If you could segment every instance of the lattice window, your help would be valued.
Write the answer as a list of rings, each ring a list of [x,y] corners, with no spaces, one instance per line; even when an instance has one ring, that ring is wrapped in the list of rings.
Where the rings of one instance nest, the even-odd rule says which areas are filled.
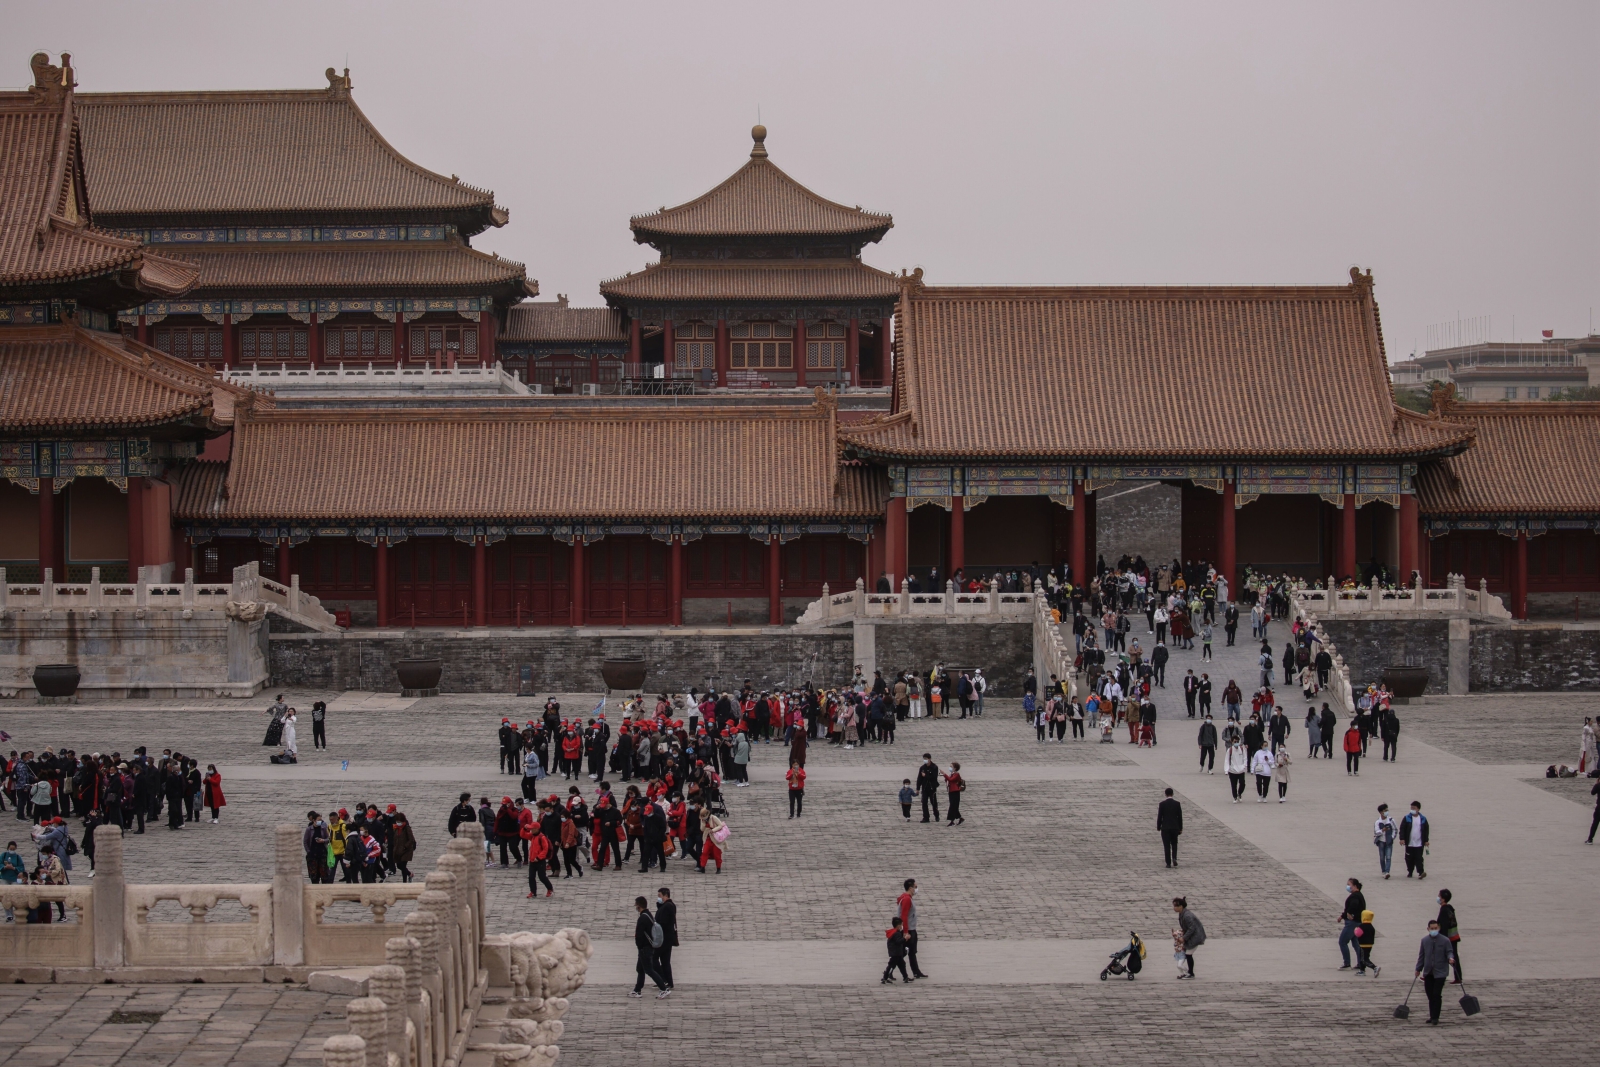
[[[302,326],[241,327],[240,336],[240,358],[243,363],[260,362],[275,363],[308,361],[308,329]]]
[[[806,369],[842,369],[846,367],[846,325],[825,322],[809,324],[807,330]]]
[[[793,369],[793,327],[769,323],[744,323],[731,327],[730,366],[734,369]]]
[[[674,330],[675,363],[679,369],[692,370],[713,369],[715,365],[715,330],[713,326],[701,323],[685,323]]]
[[[214,364],[220,366],[223,359],[223,332],[221,327],[209,326],[161,326],[156,328],[154,336],[155,347],[164,352],[196,364]]]
[[[332,326],[325,328],[325,358],[330,361],[387,361],[393,358],[393,346],[394,332],[392,326],[384,325]]]
[[[476,325],[420,324],[411,326],[410,333],[409,358],[416,360],[436,361],[442,358],[447,360],[450,356],[475,362],[478,355],[478,333]]]

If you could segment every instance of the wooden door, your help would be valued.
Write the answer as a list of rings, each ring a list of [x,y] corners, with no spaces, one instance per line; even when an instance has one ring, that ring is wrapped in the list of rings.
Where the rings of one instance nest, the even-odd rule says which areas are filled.
[[[414,618],[418,624],[441,625],[463,625],[463,620],[471,618],[471,547],[453,539],[419,539],[405,542],[391,550],[395,566],[395,625],[409,625]],[[464,615],[463,604],[469,605]]]
[[[491,593],[490,622],[500,625],[541,625],[564,624],[570,619],[569,568],[571,547],[547,538],[513,538],[490,547]]]
[[[589,574],[588,619],[606,623],[663,622],[668,619],[668,549],[665,544],[643,536],[608,537],[585,548]]]

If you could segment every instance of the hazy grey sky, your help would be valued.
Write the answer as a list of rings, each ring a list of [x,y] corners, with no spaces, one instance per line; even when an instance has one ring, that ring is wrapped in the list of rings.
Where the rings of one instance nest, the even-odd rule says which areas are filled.
[[[774,162],[825,197],[893,213],[896,226],[865,258],[888,270],[922,265],[932,283],[1342,283],[1353,263],[1374,269],[1391,359],[1424,344],[1429,323],[1492,314],[1495,339],[1521,338],[1586,332],[1600,300],[1600,204],[1597,200],[1600,4],[1588,2],[1180,3],[712,3],[216,3],[6,0],[0,84],[25,85],[32,51],[73,52],[82,91],[322,87],[324,67],[349,65],[359,104],[394,145],[419,163],[495,190],[513,221],[476,244],[527,263],[546,295],[599,304],[598,281],[644,265],[651,251],[630,241],[628,216],[695,197],[743,164],[759,107]]]

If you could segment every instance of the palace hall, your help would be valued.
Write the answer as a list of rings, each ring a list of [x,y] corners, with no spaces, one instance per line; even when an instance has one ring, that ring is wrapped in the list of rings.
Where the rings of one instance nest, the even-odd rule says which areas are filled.
[[[760,126],[730,175],[699,198],[627,221],[655,261],[598,283],[594,301],[543,300],[525,265],[472,248],[473,237],[512,220],[492,192],[414,164],[361,113],[350,72],[327,71],[325,87],[244,92],[79,92],[70,56],[33,58],[31,89],[0,94],[0,558],[10,581],[129,579],[145,570],[222,582],[242,563],[318,597],[349,627],[784,625],[827,589],[1065,563],[1079,580],[1096,566],[1096,497],[1115,483],[1158,481],[1180,488],[1182,558],[1209,561],[1236,583],[1247,567],[1322,581],[1386,572],[1402,582],[1484,581],[1524,618],[1531,600],[1600,590],[1600,404],[1459,402],[1443,387],[1424,414],[1394,404],[1373,273],[1355,269],[1332,285],[945,287],[919,269],[891,271],[865,261],[894,224],[892,215],[826,199],[780,168]],[[641,170],[639,202],[655,194]]]

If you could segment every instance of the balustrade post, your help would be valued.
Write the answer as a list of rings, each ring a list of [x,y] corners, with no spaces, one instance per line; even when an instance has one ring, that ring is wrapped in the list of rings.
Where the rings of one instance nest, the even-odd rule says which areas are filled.
[[[304,964],[304,920],[303,888],[301,874],[304,853],[301,844],[301,829],[286,823],[275,826],[276,855],[271,886],[274,963],[279,966],[298,966]]]
[[[953,580],[946,580],[945,588],[944,605],[945,613],[947,616],[955,614],[955,598],[956,592]]]
[[[300,595],[299,576],[297,572],[289,577],[288,607],[291,614],[299,614],[301,609],[300,602]]]
[[[91,568],[91,577],[89,589],[89,606],[98,608],[102,605],[102,596],[101,569],[97,566]]]
[[[365,1042],[366,1067],[389,1067],[388,1058],[387,1010],[383,1000],[370,996],[351,999],[346,1005],[346,1016],[350,1031]]]
[[[443,1033],[444,1003],[443,979],[439,964],[437,917],[422,906],[419,897],[419,907],[406,916],[403,922],[407,937],[417,942],[417,958],[422,990],[427,991],[426,1031],[423,1037],[429,1047],[433,1064],[442,1064],[447,1052],[446,1040]]]
[[[855,584],[854,614],[859,617],[866,615],[866,592],[864,579],[858,578]],[[4,574],[1,570],[0,574]]]
[[[371,996],[381,1001],[385,1008],[386,1039],[389,1051],[398,1061],[399,1067],[414,1067],[411,1052],[411,1044],[406,1035],[406,974],[401,967],[388,964],[372,967],[369,980],[369,988]]]
[[[1478,614],[1487,614],[1487,604],[1489,595],[1486,578],[1480,578],[1478,601]]]
[[[991,615],[998,615],[1000,610],[1000,602],[999,581],[995,578],[991,578],[988,587],[988,613]]]
[[[367,1067],[366,1042],[356,1034],[338,1034],[327,1037],[324,1042],[322,1061],[323,1067]]]
[[[55,602],[54,577],[52,568],[44,568],[42,572],[41,593],[42,606],[47,609],[52,608]]]
[[[424,979],[420,943],[416,938],[408,936],[388,939],[385,944],[386,961],[401,968],[405,977],[405,1012],[415,1029],[415,1067],[433,1067],[433,1053],[429,1027],[423,1001]]]
[[[120,826],[102,825],[95,829],[95,877],[91,885],[93,912],[94,963],[96,968],[103,971],[122,967],[125,957],[124,918],[125,892],[122,831]]]
[[[134,575],[135,587],[135,607],[142,608],[148,606],[148,584],[142,569]]]
[[[1371,580],[1370,587],[1368,607],[1368,611],[1377,611],[1381,606],[1381,591],[1378,579],[1375,575]]]
[[[1330,614],[1338,612],[1339,588],[1334,577],[1331,573],[1328,579],[1327,594],[1328,604],[1327,609]]]
[[[195,594],[194,571],[192,567],[185,568],[184,585],[182,597],[182,607],[191,609],[195,603]]]
[[[910,608],[910,602],[909,579],[902,579],[900,595],[899,612],[902,616],[909,614]]]
[[[829,585],[825,582],[822,587],[823,617],[825,620],[831,617],[832,609],[830,589]]]
[[[451,915],[451,895],[441,889],[428,888],[418,898],[418,908],[427,911],[433,919],[434,953],[439,980],[438,1015],[440,1020],[438,1039],[446,1050],[460,1020],[459,998],[462,994],[457,981],[456,923]]]
[[[7,575],[7,571],[5,567],[0,567],[0,614],[8,607],[9,591]]]

